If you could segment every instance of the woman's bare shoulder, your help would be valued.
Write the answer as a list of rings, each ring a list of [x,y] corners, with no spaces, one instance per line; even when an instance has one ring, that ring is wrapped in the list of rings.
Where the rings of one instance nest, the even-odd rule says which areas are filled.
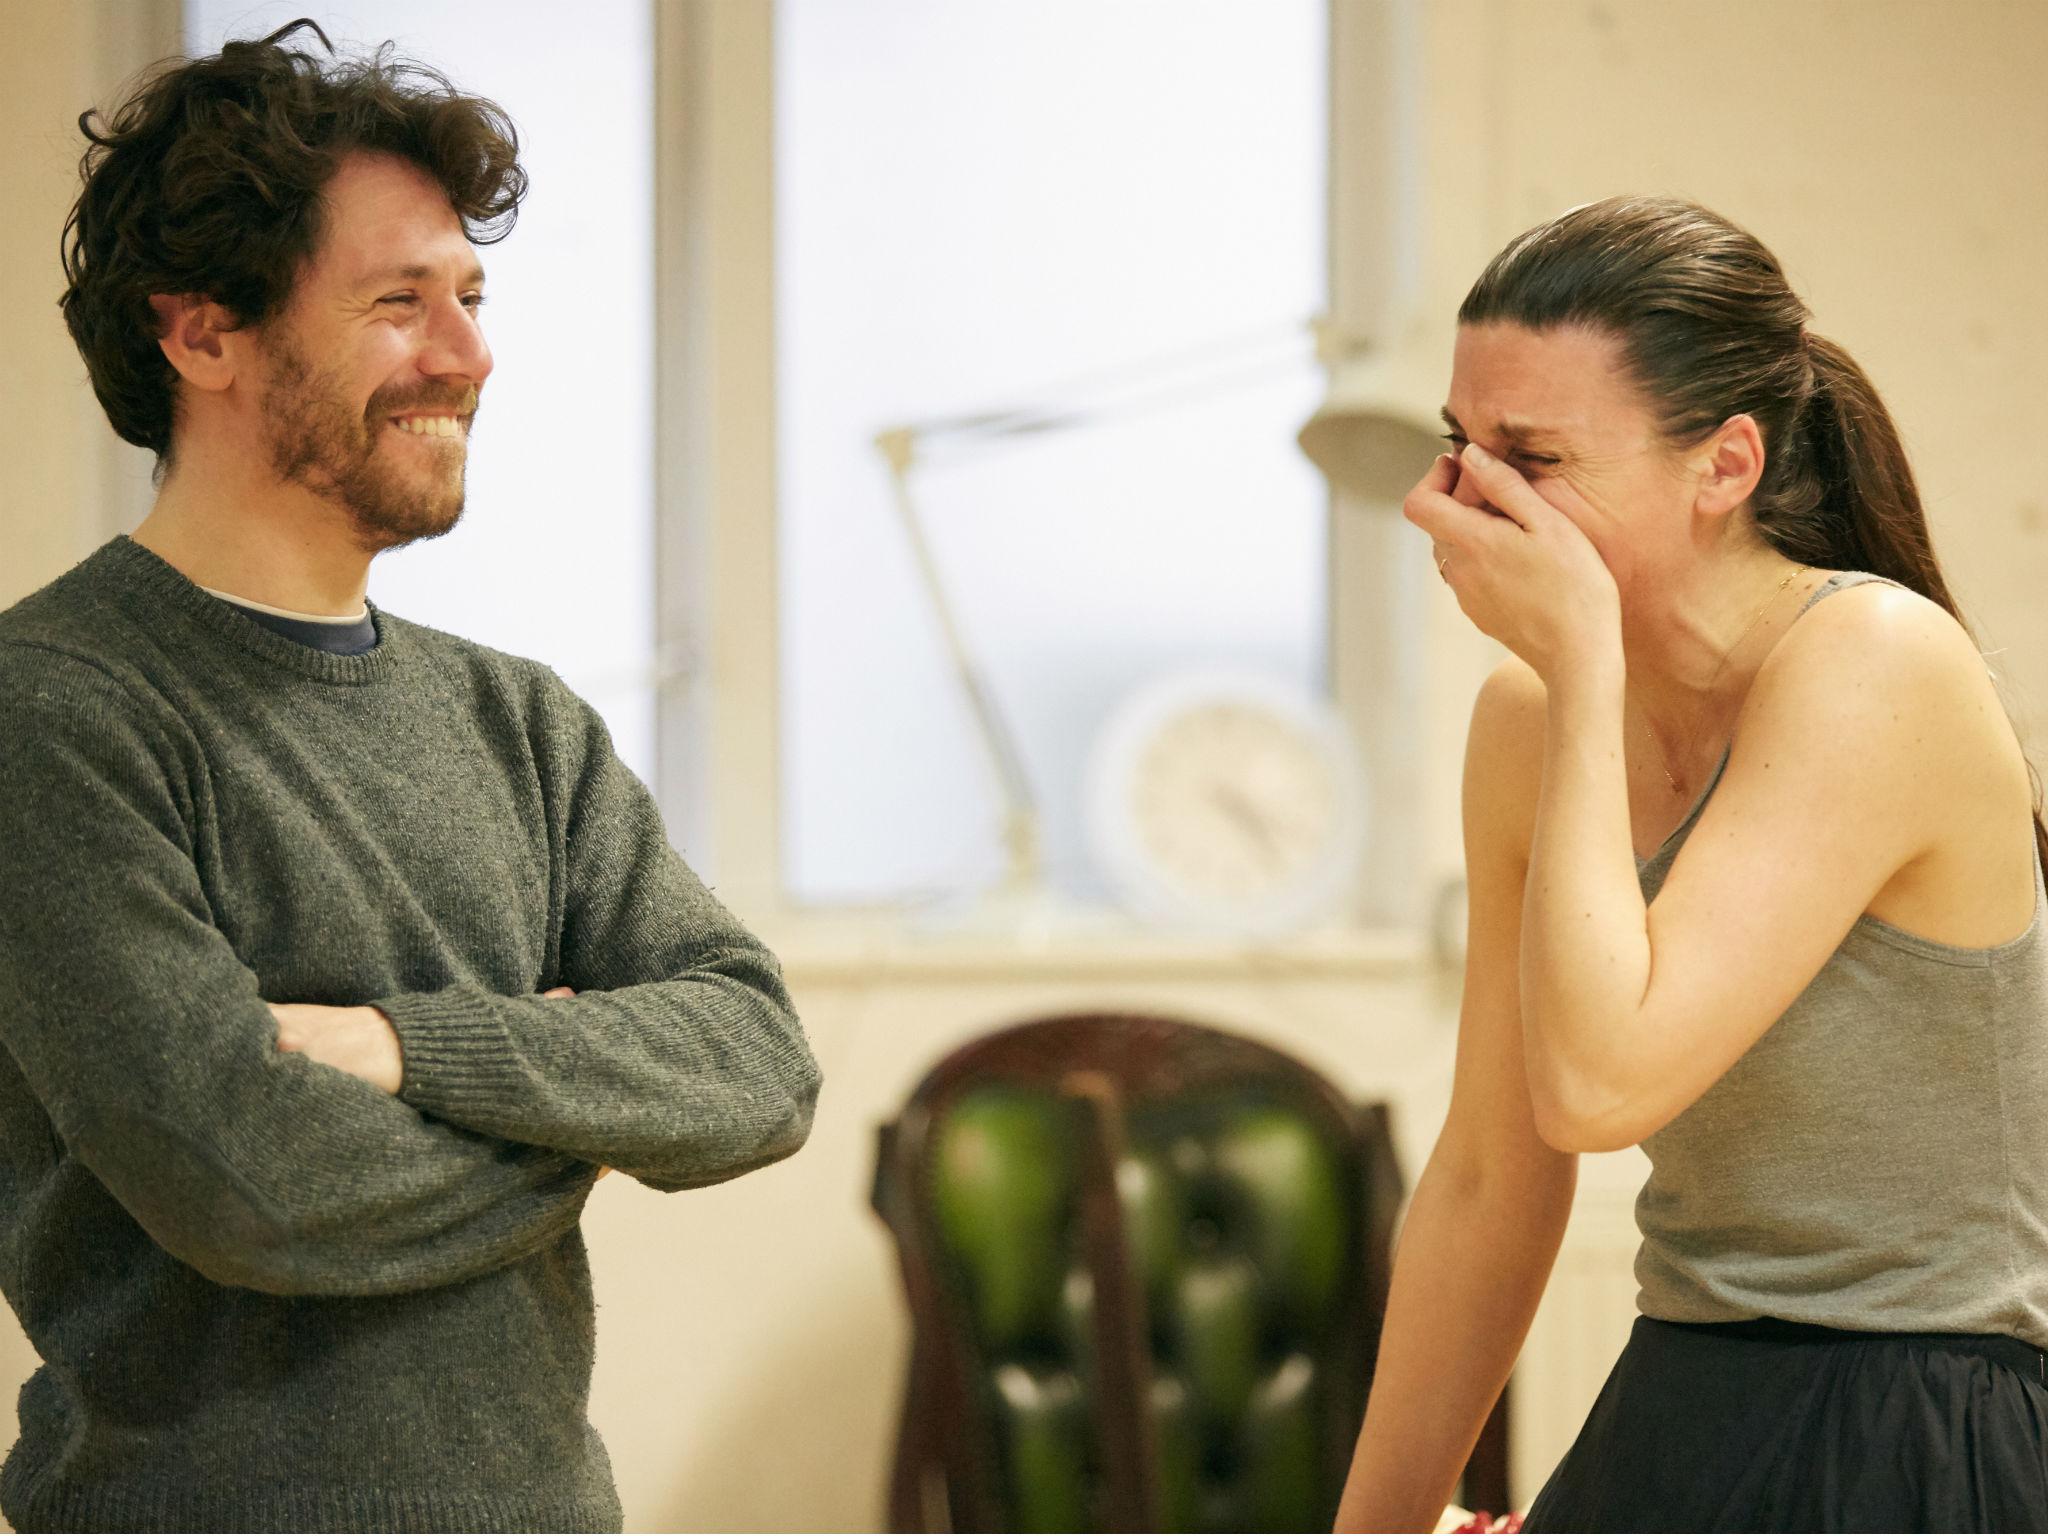
[[[1953,856],[1962,865],[1981,867],[1987,848],[2032,846],[2012,830],[2033,815],[2027,760],[1984,657],[1963,624],[1938,603],[1901,587],[1871,581],[1832,595],[1801,616],[1764,660],[1738,722],[1738,748],[1767,764],[1781,753],[1840,757],[1835,798],[1885,826],[1913,863],[1934,852]]]
[[[1765,659],[1752,692],[1763,702],[1788,695],[1812,704],[1825,693],[1875,693],[1896,706],[1912,706],[1929,722],[1992,712],[2004,718],[1985,660],[1963,624],[1941,605],[1916,592],[1884,582],[1866,582],[1830,595],[1800,617]]]

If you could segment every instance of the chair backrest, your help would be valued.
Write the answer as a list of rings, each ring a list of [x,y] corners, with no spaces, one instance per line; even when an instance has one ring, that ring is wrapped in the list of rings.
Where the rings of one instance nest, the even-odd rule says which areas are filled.
[[[1021,1024],[959,1048],[929,1073],[881,1141],[874,1202],[896,1237],[913,1318],[913,1359],[891,1498],[896,1529],[1245,1530],[1329,1528],[1359,1426],[1388,1285],[1392,1224],[1403,1191],[1383,1106],[1354,1107],[1321,1076],[1280,1051],[1216,1029],[1162,1018],[1092,1013]]]

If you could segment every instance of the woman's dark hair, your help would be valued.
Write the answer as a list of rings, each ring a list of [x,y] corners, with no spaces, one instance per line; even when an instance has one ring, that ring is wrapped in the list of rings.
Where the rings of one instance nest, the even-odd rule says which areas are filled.
[[[1657,416],[1666,440],[1679,447],[1695,446],[1737,413],[1754,418],[1765,446],[1765,469],[1751,500],[1758,532],[1782,554],[1809,566],[1872,572],[1892,579],[1937,603],[1969,631],[1935,558],[1917,486],[1896,430],[1871,380],[1839,345],[1805,330],[1809,313],[1771,252],[1747,231],[1697,204],[1670,198],[1612,198],[1573,209],[1515,238],[1486,268],[1459,307],[1459,324],[1506,322],[1536,330],[1575,325],[1611,335],[1620,345],[1623,367]],[[2048,827],[2041,818],[2041,783],[2030,761],[2038,855],[2048,868]]]
[[[229,41],[218,55],[170,64],[152,75],[108,117],[89,110],[78,121],[90,144],[80,163],[82,189],[65,226],[62,249],[68,284],[60,305],[103,407],[119,436],[157,454],[160,473],[171,457],[177,379],[157,342],[162,331],[150,295],[203,294],[229,311],[239,325],[260,324],[286,305],[300,264],[315,252],[322,234],[323,189],[350,152],[401,156],[440,184],[471,241],[490,244],[509,233],[527,186],[513,123],[495,103],[459,92],[443,74],[395,56],[389,43],[362,59],[338,61],[324,31],[302,18],[258,41]],[[319,39],[329,58],[285,46],[302,29]]]

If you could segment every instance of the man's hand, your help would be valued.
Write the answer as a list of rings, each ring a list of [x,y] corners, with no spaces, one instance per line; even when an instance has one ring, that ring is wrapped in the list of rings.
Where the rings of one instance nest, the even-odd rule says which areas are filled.
[[[390,1020],[374,1006],[334,1007],[318,1005],[269,1003],[277,1024],[279,1050],[299,1053],[366,1081],[395,1096],[402,1083],[403,1062],[399,1038]]]

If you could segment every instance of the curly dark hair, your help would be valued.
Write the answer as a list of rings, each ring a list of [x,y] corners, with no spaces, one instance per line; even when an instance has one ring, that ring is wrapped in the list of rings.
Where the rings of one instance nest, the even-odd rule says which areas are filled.
[[[323,231],[324,187],[350,152],[396,155],[420,167],[442,187],[471,241],[487,245],[509,234],[527,187],[514,124],[500,106],[460,91],[440,72],[397,56],[388,42],[362,59],[340,59],[318,24],[302,18],[259,40],[230,41],[217,56],[170,62],[144,81],[108,118],[90,109],[78,121],[89,145],[80,163],[82,189],[65,225],[61,250],[68,282],[60,308],[113,428],[124,439],[156,453],[161,474],[171,458],[178,378],[157,344],[162,331],[150,295],[202,294],[227,309],[237,325],[260,324],[287,304],[299,266],[316,251]],[[285,46],[301,30],[317,36],[329,58]]]

